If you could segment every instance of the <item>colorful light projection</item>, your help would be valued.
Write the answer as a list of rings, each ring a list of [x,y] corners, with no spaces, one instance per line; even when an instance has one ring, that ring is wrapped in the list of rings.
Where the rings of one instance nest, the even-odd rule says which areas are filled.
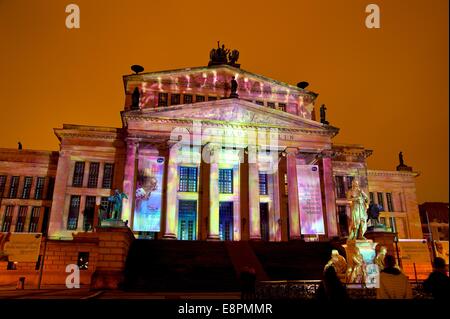
[[[164,166],[164,157],[144,157],[139,160],[135,198],[135,206],[133,228],[134,231],[141,231],[156,232],[160,231],[162,198],[162,189]]]
[[[319,169],[317,165],[297,165],[297,172],[298,188],[299,200],[300,216],[301,234],[306,235],[321,235],[325,234],[322,206],[322,198],[321,193]]]

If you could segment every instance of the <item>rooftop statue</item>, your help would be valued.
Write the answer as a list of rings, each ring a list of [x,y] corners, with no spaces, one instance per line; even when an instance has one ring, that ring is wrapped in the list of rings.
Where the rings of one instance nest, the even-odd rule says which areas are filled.
[[[239,96],[237,92],[238,86],[237,80],[236,82],[234,75],[233,77],[232,75],[231,85],[231,89],[230,98],[238,98]]]
[[[399,164],[396,168],[397,171],[412,171],[412,167],[409,166],[404,163],[403,153],[401,152],[400,151],[398,156],[399,158]]]
[[[221,47],[220,45],[220,41],[217,41],[217,48],[213,48],[210,52],[210,60],[208,64],[208,66],[215,65],[220,65],[225,64],[230,65],[236,67],[240,67],[240,65],[236,63],[239,57],[239,51],[235,50],[230,51],[230,49],[226,49],[224,44],[223,43]]]
[[[326,119],[326,113],[327,107],[326,109],[325,104],[321,104],[323,105],[320,108],[320,122],[323,124],[328,125],[329,123]]]

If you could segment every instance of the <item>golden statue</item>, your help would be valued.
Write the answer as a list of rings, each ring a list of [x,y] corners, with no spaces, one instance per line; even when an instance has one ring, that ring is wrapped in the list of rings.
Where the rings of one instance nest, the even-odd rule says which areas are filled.
[[[325,271],[328,267],[333,266],[335,269],[338,276],[341,275],[345,275],[347,268],[347,263],[344,257],[339,254],[338,250],[333,249],[331,254],[331,258],[328,262],[324,268]]]
[[[350,265],[347,271],[347,282],[350,283],[360,283],[364,285],[365,284],[366,272],[366,265],[362,255],[358,247],[355,247],[355,253],[354,253],[350,262]]]
[[[348,240],[362,239],[366,239],[364,235],[367,229],[367,211],[369,204],[369,199],[367,195],[360,189],[358,180],[354,179],[352,182],[352,187],[347,193],[347,198],[350,202],[351,214],[351,219],[350,232]]]
[[[385,246],[381,246],[380,249],[380,250],[375,259],[375,263],[378,267],[380,272],[381,271],[385,268],[384,259],[385,257],[387,252],[387,248]]]

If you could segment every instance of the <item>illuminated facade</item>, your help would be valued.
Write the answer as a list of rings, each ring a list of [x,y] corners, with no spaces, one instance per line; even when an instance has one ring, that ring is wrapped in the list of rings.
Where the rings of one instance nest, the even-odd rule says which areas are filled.
[[[367,169],[366,159],[372,152],[358,145],[336,145],[331,140],[340,131],[333,126],[320,123],[315,117],[316,93],[227,65],[218,65],[160,72],[144,73],[124,76],[125,106],[121,113],[123,128],[64,125],[54,131],[61,144],[59,153],[38,154],[54,157],[37,170],[27,160],[31,151],[0,150],[0,189],[2,196],[0,220],[5,231],[17,231],[20,205],[51,207],[48,233],[49,239],[72,239],[72,233],[92,232],[106,214],[109,197],[116,188],[129,195],[123,202],[122,218],[138,238],[193,240],[252,240],[285,241],[299,239],[318,240],[347,235],[350,210],[344,196],[354,178],[359,179],[361,186],[373,200],[385,208],[380,220],[403,238],[423,238],[416,199],[414,179],[418,173],[403,171],[376,171]],[[24,204],[11,195],[11,187],[17,187],[20,195],[26,179],[33,194],[40,177],[54,177],[53,201],[35,203],[28,199]],[[237,80],[239,98],[230,98],[232,77]],[[32,216],[29,211],[20,232],[29,229]],[[16,173],[20,177],[17,185],[11,182]],[[5,219],[11,225],[5,230]]]

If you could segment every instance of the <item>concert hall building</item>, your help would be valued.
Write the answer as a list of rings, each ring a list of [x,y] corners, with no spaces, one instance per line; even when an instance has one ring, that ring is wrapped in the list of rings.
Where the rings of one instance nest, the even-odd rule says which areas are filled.
[[[64,282],[57,270],[64,274],[64,263],[75,262],[90,252],[90,265],[108,267],[115,262],[112,250],[100,252],[114,237],[103,236],[106,227],[99,227],[110,211],[109,197],[117,189],[129,197],[123,200],[122,219],[133,238],[160,240],[164,239],[198,241],[288,241],[292,240],[323,241],[348,235],[350,211],[345,195],[355,178],[373,202],[382,206],[380,220],[388,231],[398,233],[399,238],[423,239],[416,196],[415,179],[419,174],[403,164],[391,171],[368,169],[366,160],[373,152],[360,145],[332,143],[339,129],[327,123],[324,113],[318,120],[317,94],[302,85],[295,86],[241,69],[239,65],[214,64],[209,66],[154,72],[142,72],[123,76],[125,99],[121,114],[122,124],[120,128],[66,124],[53,130],[60,143],[60,151],[39,151],[24,149],[0,149],[0,232],[20,232],[43,233],[47,240],[46,269],[48,282]],[[122,269],[127,253],[127,243],[117,257],[117,269]],[[14,268],[13,264],[0,261],[0,271]],[[65,250],[66,260],[58,263],[58,254]],[[32,265],[22,269],[25,273],[41,267]],[[93,240],[98,235],[104,243]]]
[[[3,232],[43,232],[53,239],[72,239],[72,233],[91,232],[107,214],[109,197],[117,188],[129,197],[123,201],[122,216],[137,238],[192,240],[250,240],[283,241],[294,239],[317,240],[347,235],[350,210],[344,195],[356,178],[372,201],[382,206],[381,221],[391,230],[399,233],[399,238],[423,238],[415,188],[415,178],[418,174],[409,170],[382,171],[369,169],[365,161],[373,152],[360,145],[346,145],[332,143],[340,129],[316,120],[316,93],[225,64],[128,75],[124,76],[125,102],[121,115],[123,127],[117,128],[65,124],[54,131],[60,142],[60,152],[0,149],[0,186],[1,204],[0,219]],[[238,98],[229,98],[231,77],[236,78]],[[217,160],[204,160],[207,153],[215,154]]]

